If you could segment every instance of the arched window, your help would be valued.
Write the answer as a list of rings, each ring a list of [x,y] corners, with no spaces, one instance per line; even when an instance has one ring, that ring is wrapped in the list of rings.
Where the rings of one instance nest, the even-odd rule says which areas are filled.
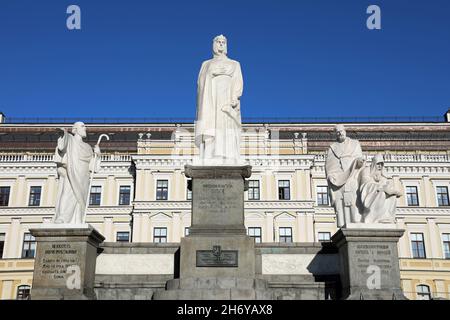
[[[23,285],[19,286],[17,291],[17,295],[16,299],[19,300],[29,300],[30,298],[30,286],[28,285]]]
[[[418,285],[417,288],[417,295],[419,300],[431,300],[431,296],[430,287],[427,285]]]

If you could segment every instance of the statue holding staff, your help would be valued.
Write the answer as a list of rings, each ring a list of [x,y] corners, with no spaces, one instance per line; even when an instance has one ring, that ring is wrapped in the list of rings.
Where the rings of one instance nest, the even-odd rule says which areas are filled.
[[[96,145],[93,151],[91,146],[82,140],[87,136],[85,124],[81,122],[75,122],[70,133],[65,129],[60,129],[61,135],[58,140],[54,160],[57,166],[57,170],[59,182],[55,210],[54,223],[79,224],[83,223],[88,198],[90,190],[90,172],[97,172],[100,168],[100,147]]]

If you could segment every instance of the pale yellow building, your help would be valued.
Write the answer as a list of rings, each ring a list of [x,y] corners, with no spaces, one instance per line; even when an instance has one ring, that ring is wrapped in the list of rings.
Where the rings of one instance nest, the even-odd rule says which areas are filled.
[[[102,163],[100,172],[96,174],[91,192],[87,221],[103,234],[108,242],[120,241],[143,242],[178,242],[189,231],[191,203],[184,168],[197,152],[193,144],[193,124],[144,123],[88,124],[88,142],[94,144],[100,132],[110,134],[111,140],[102,144]],[[450,124],[448,113],[445,120],[433,122],[360,122],[346,123],[348,135],[360,141],[367,160],[377,153],[384,155],[387,174],[393,178],[395,184],[403,189],[405,195],[398,200],[397,225],[406,230],[398,245],[402,285],[405,294],[409,299],[430,298],[450,298],[450,211],[449,200],[450,178]],[[311,242],[327,241],[336,230],[335,213],[329,202],[324,166],[326,149],[333,140],[333,123],[253,123],[244,125],[241,149],[241,154],[254,168],[245,197],[245,222],[249,234],[258,242]],[[33,260],[35,243],[28,230],[51,219],[53,215],[58,181],[53,156],[57,138],[56,128],[71,124],[0,123],[0,296],[2,300],[26,297],[32,282]]]

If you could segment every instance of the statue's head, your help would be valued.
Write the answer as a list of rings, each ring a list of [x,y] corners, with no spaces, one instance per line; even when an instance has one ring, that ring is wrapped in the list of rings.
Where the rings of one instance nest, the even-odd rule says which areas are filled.
[[[338,142],[343,142],[346,138],[346,132],[345,127],[341,124],[337,124],[335,127],[336,138]]]
[[[384,166],[384,159],[382,154],[377,154],[373,157],[372,162],[372,166],[374,169],[375,167],[377,171],[382,171]]]
[[[78,135],[82,137],[82,138],[86,138],[87,135],[86,130],[85,124],[82,122],[75,122],[72,127],[72,132],[74,135]]]
[[[213,51],[214,55],[227,55],[227,40],[225,36],[221,35],[217,36],[216,36],[213,41]]]

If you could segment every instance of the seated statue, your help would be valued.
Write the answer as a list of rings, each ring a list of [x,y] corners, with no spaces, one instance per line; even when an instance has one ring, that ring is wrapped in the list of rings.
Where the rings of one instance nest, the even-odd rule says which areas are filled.
[[[365,168],[361,171],[360,176],[359,197],[360,195],[360,210],[362,214],[362,222],[367,223],[395,223],[395,219],[396,201],[398,197],[402,196],[402,191],[394,187],[392,180],[384,175],[384,162],[382,154],[378,154],[373,157],[370,168]]]

